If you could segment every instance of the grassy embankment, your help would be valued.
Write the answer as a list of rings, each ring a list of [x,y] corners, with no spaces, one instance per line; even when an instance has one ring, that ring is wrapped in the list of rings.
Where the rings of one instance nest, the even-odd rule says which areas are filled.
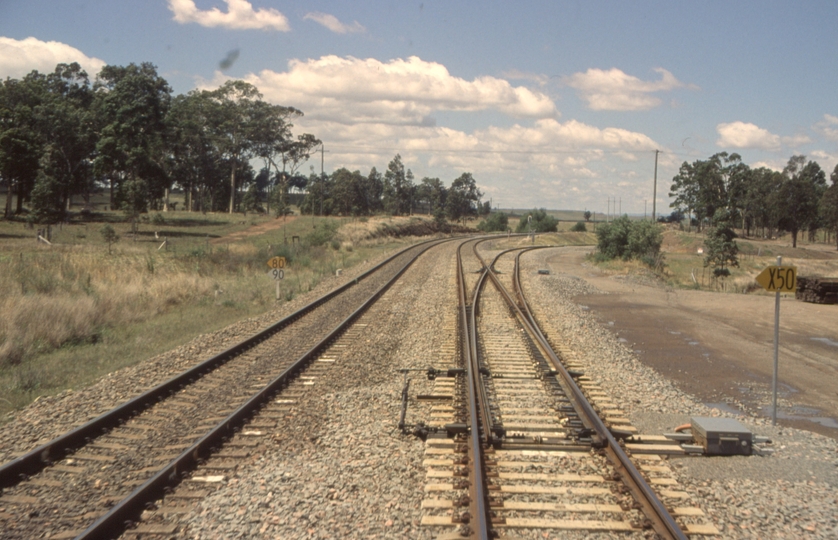
[[[52,227],[52,246],[35,241],[35,230],[26,229],[21,222],[0,221],[0,358],[0,415],[22,406],[43,395],[83,386],[101,375],[148,358],[186,342],[200,334],[217,330],[238,320],[266,312],[276,306],[274,281],[268,276],[267,258],[283,254],[288,260],[281,302],[311,290],[324,276],[333,274],[339,268],[348,268],[398,244],[391,237],[368,239],[373,223],[355,223],[343,233],[337,231],[341,219],[301,217],[283,222],[268,217],[219,214],[162,213],[161,217],[143,224],[135,241],[120,214],[103,212],[95,215],[96,221]],[[122,238],[109,249],[99,231],[108,222]],[[169,245],[160,248],[165,238]]]
[[[776,257],[781,255],[783,264],[795,266],[800,276],[838,276],[838,253],[833,245],[821,243],[810,243],[799,238],[797,248],[792,248],[788,236],[777,240],[764,240],[752,238],[737,238],[739,249],[739,267],[730,268],[731,275],[723,279],[713,279],[712,268],[704,268],[704,255],[697,251],[704,248],[705,234],[681,231],[670,228],[665,231],[662,249],[664,253],[666,266],[660,278],[671,287],[696,289],[735,293],[765,293],[754,279],[765,267],[776,264]],[[650,273],[649,268],[638,261],[610,261],[598,264],[602,269],[616,273]]]

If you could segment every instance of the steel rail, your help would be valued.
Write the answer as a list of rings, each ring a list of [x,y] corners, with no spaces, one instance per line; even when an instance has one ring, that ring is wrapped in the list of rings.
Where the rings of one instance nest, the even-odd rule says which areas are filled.
[[[490,536],[490,520],[487,499],[487,486],[483,471],[483,439],[488,431],[484,430],[484,437],[481,437],[481,427],[478,413],[477,392],[479,375],[476,362],[476,348],[472,339],[473,318],[469,321],[470,311],[467,302],[465,278],[463,270],[461,249],[469,242],[463,242],[457,248],[457,265],[460,324],[462,330],[461,339],[466,360],[468,384],[470,443],[470,451],[473,465],[472,470],[472,481],[471,492],[474,503],[477,523],[477,537],[482,540],[488,540]],[[481,278],[485,277],[485,266]]]
[[[34,449],[19,457],[0,466],[0,489],[13,486],[29,475],[35,474],[53,462],[60,460],[73,451],[85,445],[90,440],[117,426],[198,378],[212,371],[247,350],[257,345],[329,300],[349,289],[379,270],[396,258],[411,249],[436,240],[430,240],[401,250],[362,274],[355,279],[331,291],[254,335],[113,409],[86,423]]]
[[[491,269],[486,266],[484,261],[477,251],[477,245],[490,239],[482,239],[475,242],[473,246],[473,251],[483,267],[481,275],[476,283],[470,308],[470,331],[469,336],[475,369],[477,378],[487,372],[481,362],[477,340],[477,319],[479,312],[479,295],[485,284],[486,275]],[[497,425],[489,410],[488,406],[481,404],[488,404],[489,402],[484,384],[478,384],[477,388],[478,396],[478,405],[480,409],[482,424],[484,428],[484,443],[494,445],[501,440],[505,433],[503,427]]]
[[[384,294],[415,261],[422,254],[435,245],[446,241],[434,240],[415,245],[399,252],[396,256],[425,243],[424,248],[404,265],[396,274],[326,336],[298,359],[270,383],[162,469],[79,535],[75,540],[91,540],[117,538],[126,528],[128,524],[138,519],[147,505],[163,497],[167,488],[177,485],[188,472],[195,469],[201,460],[211,455],[213,449],[223,444],[276,393],[289,384],[293,377],[307,365]]]
[[[681,539],[686,540],[686,536],[677,523],[635,466],[591,405],[551,347],[536,321],[524,296],[520,281],[520,255],[533,248],[525,248],[516,255],[513,282],[523,305],[519,308],[497,278],[490,272],[490,276],[501,293],[514,308],[523,322],[537,339],[539,346],[562,377],[564,385],[572,391],[572,400],[580,406],[587,420],[605,443],[605,449],[635,499],[641,503],[643,512],[650,521],[655,532],[665,538]]]

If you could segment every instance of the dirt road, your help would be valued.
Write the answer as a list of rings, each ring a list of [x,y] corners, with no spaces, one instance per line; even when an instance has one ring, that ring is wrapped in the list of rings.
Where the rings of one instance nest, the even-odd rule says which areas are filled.
[[[743,412],[771,416],[775,295],[764,294],[729,294],[690,290],[673,290],[653,281],[623,276],[608,276],[583,260],[589,248],[564,248],[549,257],[552,271],[580,277],[607,294],[585,295],[576,298],[577,303],[587,306],[605,326],[610,327],[643,361],[674,381],[681,389],[694,395],[706,403]],[[791,294],[780,300],[779,413],[780,423],[838,437],[838,305],[820,305],[796,301]]]
[[[221,237],[210,240],[210,244],[227,244],[239,241],[249,237],[259,235],[282,228],[298,218],[298,216],[286,216],[282,218],[276,218],[248,228],[244,230]]]

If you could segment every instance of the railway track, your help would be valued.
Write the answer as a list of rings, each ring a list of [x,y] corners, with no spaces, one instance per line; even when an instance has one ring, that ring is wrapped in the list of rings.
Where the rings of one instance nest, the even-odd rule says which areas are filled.
[[[691,508],[672,506],[686,495],[673,489],[660,455],[642,452],[630,459],[620,438],[630,440],[635,430],[613,405],[593,407],[588,398],[607,403],[599,387],[582,373],[583,366],[554,352],[539,328],[525,301],[518,274],[518,249],[513,253],[502,252],[489,263],[477,248],[481,241],[473,241],[460,249],[460,339],[463,372],[447,379],[439,379],[434,394],[449,396],[453,407],[439,406],[435,429],[427,440],[426,457],[427,479],[423,522],[438,538],[491,537],[539,538],[546,533],[583,537],[592,532],[632,537],[686,538],[686,534],[713,534],[716,529],[696,524]],[[663,504],[647,478],[668,497],[669,508]],[[467,258],[461,252],[471,250],[474,254]]]
[[[2,538],[113,538],[139,520],[144,510],[153,504],[228,441],[221,452],[217,452],[212,467],[190,478],[191,485],[211,486],[214,478],[236,466],[236,461],[247,456],[248,437],[260,432],[261,425],[248,421],[259,408],[266,408],[266,418],[279,416],[316,377],[318,367],[327,365],[354,334],[346,329],[425,251],[438,241],[407,248],[363,275],[258,334],[119,407],[58,438],[0,466],[0,484],[5,515]],[[152,523],[145,534],[167,534],[168,528]],[[301,376],[300,371],[313,362],[314,368]],[[206,489],[193,489],[192,497],[200,496]],[[285,388],[282,399],[273,397]],[[177,503],[169,508],[177,515]]]
[[[517,262],[522,249],[498,255],[475,239],[461,243],[463,257],[453,258],[454,244],[434,257],[436,268],[443,270],[452,292],[441,295],[423,312],[443,322],[426,362],[379,359],[378,368],[360,368],[359,362],[383,345],[381,326],[406,298],[421,294],[421,288],[408,288],[361,313],[356,307],[376,289],[383,292],[389,285],[373,285],[377,271],[350,283],[346,290],[312,308],[308,327],[278,324],[274,337],[263,335],[247,346],[231,348],[206,377],[152,399],[145,409],[140,405],[82,446],[63,451],[53,442],[28,454],[50,467],[11,474],[8,463],[0,469],[0,537],[109,538],[120,534],[131,539],[185,537],[197,534],[196,517],[206,512],[227,519],[234,510],[225,506],[230,489],[276,459],[263,458],[277,449],[311,448],[322,431],[323,397],[336,377],[351,382],[376,370],[376,380],[387,380],[390,362],[406,367],[404,400],[411,403],[410,418],[426,420],[402,430],[425,437],[421,537],[449,538],[476,537],[544,538],[544,534],[583,538],[592,533],[621,538],[675,538],[698,534],[718,534],[687,501],[657,449],[626,438],[636,431],[598,385],[583,374],[585,367],[554,333],[544,337],[536,324],[538,313],[530,313],[522,292],[506,295],[504,291],[522,291]],[[277,530],[294,508],[270,502],[271,492],[255,509],[241,503],[257,500],[246,495],[234,511],[246,521],[261,521],[259,531]],[[672,535],[628,479],[630,466],[652,490],[677,529]],[[636,451],[627,465],[611,454],[607,438],[615,433],[626,440],[615,445]],[[391,260],[390,276],[402,272],[422,246]],[[428,370],[433,381],[409,384],[409,372]],[[317,331],[322,340],[304,339],[295,350],[290,337]],[[336,478],[323,480],[327,491],[347,497]],[[355,319],[352,326],[329,333],[338,320]],[[356,456],[350,465],[367,458],[363,446],[348,451]],[[283,469],[313,467],[301,458]],[[281,537],[298,537],[297,532],[284,527]],[[335,531],[343,523],[330,521],[324,530]],[[596,416],[605,429],[601,433],[589,415]],[[354,290],[358,297],[351,301],[341,295]],[[407,394],[415,388],[423,389],[413,400]]]

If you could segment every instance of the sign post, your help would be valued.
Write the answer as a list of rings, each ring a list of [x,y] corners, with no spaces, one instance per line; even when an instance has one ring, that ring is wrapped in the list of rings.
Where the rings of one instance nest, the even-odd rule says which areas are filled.
[[[782,256],[777,256],[777,266],[770,266],[766,268],[757,276],[756,280],[765,290],[775,292],[775,316],[774,345],[774,358],[772,386],[773,402],[772,423],[776,426],[777,414],[778,357],[779,353],[779,326],[780,292],[794,292],[796,289],[796,268],[790,266],[782,267]]]
[[[280,301],[281,293],[280,284],[284,277],[284,269],[286,265],[286,261],[285,257],[275,256],[267,261],[267,265],[272,269],[267,273],[275,280],[276,286],[276,301]]]

